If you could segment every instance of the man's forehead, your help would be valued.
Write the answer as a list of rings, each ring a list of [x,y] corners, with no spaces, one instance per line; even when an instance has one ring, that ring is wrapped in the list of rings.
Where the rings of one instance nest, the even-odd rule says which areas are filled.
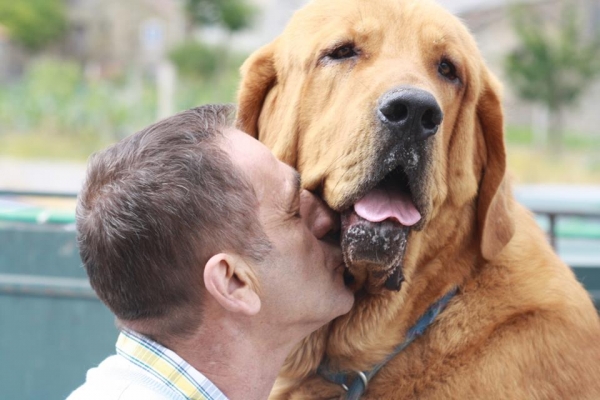
[[[269,182],[274,181],[281,185],[283,182],[283,172],[281,163],[277,161],[269,149],[263,144],[256,139],[245,133],[235,128],[229,128],[224,131],[227,151],[230,156],[232,161],[249,180],[260,199],[264,191],[268,190]]]
[[[263,145],[259,141],[246,133],[234,127],[228,127],[223,130],[224,137],[228,140],[233,144],[239,143],[247,145],[250,143],[254,143],[258,146]]]
[[[245,133],[235,128],[228,128],[224,130],[225,141],[229,143],[228,150],[231,154],[233,160],[242,164],[246,164],[250,167],[257,161],[267,159],[266,162],[273,158],[271,153],[268,148],[256,139]]]
[[[224,131],[226,139],[230,144],[230,154],[233,160],[250,178],[259,198],[267,193],[261,193],[267,189],[269,195],[273,195],[274,185],[280,185],[280,194],[286,196],[291,192],[299,192],[301,185],[301,181],[300,174],[293,168],[288,165],[278,161],[267,147],[256,139],[245,133],[235,128],[229,128]]]

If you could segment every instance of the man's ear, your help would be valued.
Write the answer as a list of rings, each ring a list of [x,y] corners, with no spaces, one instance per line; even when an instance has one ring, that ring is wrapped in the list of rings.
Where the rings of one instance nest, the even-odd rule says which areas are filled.
[[[257,314],[260,311],[261,305],[257,280],[253,270],[241,257],[234,255],[224,253],[220,253],[210,258],[205,266],[204,273],[204,283],[206,288],[209,293],[222,307],[231,312],[236,313],[240,313],[250,316]]]
[[[483,77],[484,86],[477,107],[477,117],[484,138],[487,155],[482,178],[479,186],[478,205],[478,223],[481,240],[481,254],[487,260],[491,260],[503,249],[513,236],[515,229],[512,213],[512,202],[510,186],[507,181],[506,172],[506,157],[503,130],[503,116],[500,95],[500,85],[489,73]]]
[[[266,97],[269,92],[277,82],[277,76],[274,57],[276,41],[264,46],[252,54],[244,63],[241,68],[241,82],[238,95],[237,127],[241,130],[258,139],[258,120]]]

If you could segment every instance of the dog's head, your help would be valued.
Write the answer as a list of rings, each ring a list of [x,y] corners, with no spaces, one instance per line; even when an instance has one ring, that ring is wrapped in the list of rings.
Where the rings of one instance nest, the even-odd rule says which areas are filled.
[[[447,224],[464,216],[451,213],[471,207],[473,231],[477,231],[482,256],[490,260],[506,245],[513,233],[506,194],[502,112],[498,85],[485,66],[474,41],[468,31],[456,18],[429,0],[316,0],[297,12],[281,36],[252,55],[241,68],[243,77],[239,97],[238,125],[243,130],[259,138],[281,159],[300,170],[305,188],[320,193],[332,208],[342,213],[342,243],[348,267],[355,275],[362,276],[367,288],[374,292],[384,287],[398,290],[406,270],[406,259],[410,252],[413,268],[424,249],[444,246],[445,240],[436,241],[436,230],[453,228]]]

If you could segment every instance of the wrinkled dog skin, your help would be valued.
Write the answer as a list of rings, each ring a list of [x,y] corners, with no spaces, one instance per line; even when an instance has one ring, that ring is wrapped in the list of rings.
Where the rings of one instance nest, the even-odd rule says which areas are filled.
[[[368,370],[392,352],[422,313],[454,286],[460,290],[424,335],[388,363],[371,381],[364,399],[600,399],[600,320],[587,293],[552,250],[529,212],[514,201],[507,178],[500,85],[489,72],[468,30],[455,18],[431,0],[316,0],[296,13],[280,37],[251,55],[242,68],[238,118],[239,127],[264,142],[279,158],[300,170],[304,187],[321,195],[342,217],[341,241],[357,300],[352,311],[311,335],[289,356],[271,397],[275,399],[332,399],[343,395],[343,389],[317,376],[315,370],[325,356],[339,370]]]

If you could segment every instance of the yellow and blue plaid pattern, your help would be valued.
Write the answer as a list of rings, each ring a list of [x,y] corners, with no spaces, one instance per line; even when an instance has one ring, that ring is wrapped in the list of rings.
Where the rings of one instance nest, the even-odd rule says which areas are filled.
[[[175,353],[155,342],[132,331],[123,330],[120,334],[116,346],[117,353],[136,365],[153,375],[171,389],[181,394],[185,399],[194,400],[227,400],[227,398],[214,384]]]

